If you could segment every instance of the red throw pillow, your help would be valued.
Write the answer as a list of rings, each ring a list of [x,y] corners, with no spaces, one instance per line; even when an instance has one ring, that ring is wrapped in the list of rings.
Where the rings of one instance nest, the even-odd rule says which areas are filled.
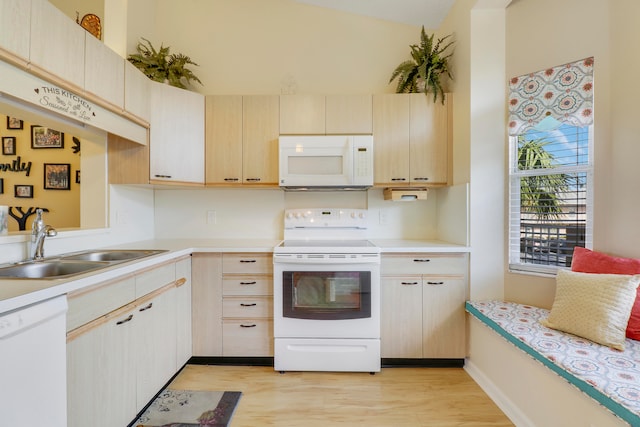
[[[571,266],[571,270],[577,272],[607,274],[624,274],[631,275],[640,274],[640,259],[616,257],[584,248],[575,246]],[[635,302],[631,312],[626,331],[626,337],[636,340],[640,340],[640,286],[637,293]]]

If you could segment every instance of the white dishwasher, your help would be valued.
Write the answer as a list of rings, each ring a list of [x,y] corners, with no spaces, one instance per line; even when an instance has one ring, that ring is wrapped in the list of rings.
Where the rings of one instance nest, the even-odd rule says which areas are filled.
[[[4,426],[37,425],[43,423],[52,427],[67,427],[66,392],[66,319],[67,303],[65,295],[6,313],[0,314],[0,424]]]

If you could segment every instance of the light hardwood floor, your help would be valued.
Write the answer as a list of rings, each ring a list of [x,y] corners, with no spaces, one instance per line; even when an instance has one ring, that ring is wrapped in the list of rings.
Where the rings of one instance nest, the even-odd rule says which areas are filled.
[[[189,365],[171,382],[170,389],[241,391],[243,394],[232,420],[231,427],[260,427],[264,426],[295,427],[360,426],[366,427],[475,426],[514,426],[509,420],[467,374],[462,368],[384,368],[378,374],[360,373],[291,372],[281,374],[268,367],[219,366]]]

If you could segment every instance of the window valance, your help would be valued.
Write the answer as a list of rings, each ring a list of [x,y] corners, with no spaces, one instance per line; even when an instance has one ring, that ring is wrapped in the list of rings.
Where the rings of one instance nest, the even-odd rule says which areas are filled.
[[[532,73],[512,78],[509,83],[510,88],[509,101],[509,135],[518,135],[535,126],[549,117],[559,122],[581,127],[590,125],[593,121],[593,78],[594,58],[590,57],[581,60]]]

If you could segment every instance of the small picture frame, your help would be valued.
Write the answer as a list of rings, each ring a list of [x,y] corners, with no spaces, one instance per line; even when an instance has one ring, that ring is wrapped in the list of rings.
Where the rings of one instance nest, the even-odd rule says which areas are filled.
[[[80,170],[76,170],[75,178],[75,182],[76,184],[80,184],[81,175],[81,171]]]
[[[33,149],[46,148],[64,148],[64,133],[53,129],[37,125],[31,125],[31,146]]]
[[[70,164],[62,164],[44,163],[44,190],[70,190]]]
[[[0,194],[4,194],[4,179],[2,178],[0,178]]]
[[[5,155],[15,155],[16,153],[16,137],[2,137],[2,154]]]
[[[18,130],[22,130],[23,128],[23,120],[18,119],[14,117],[7,116],[7,122],[6,126],[8,130],[12,130],[13,129]]]
[[[15,198],[33,198],[33,185],[15,185],[14,188],[14,194]]]

